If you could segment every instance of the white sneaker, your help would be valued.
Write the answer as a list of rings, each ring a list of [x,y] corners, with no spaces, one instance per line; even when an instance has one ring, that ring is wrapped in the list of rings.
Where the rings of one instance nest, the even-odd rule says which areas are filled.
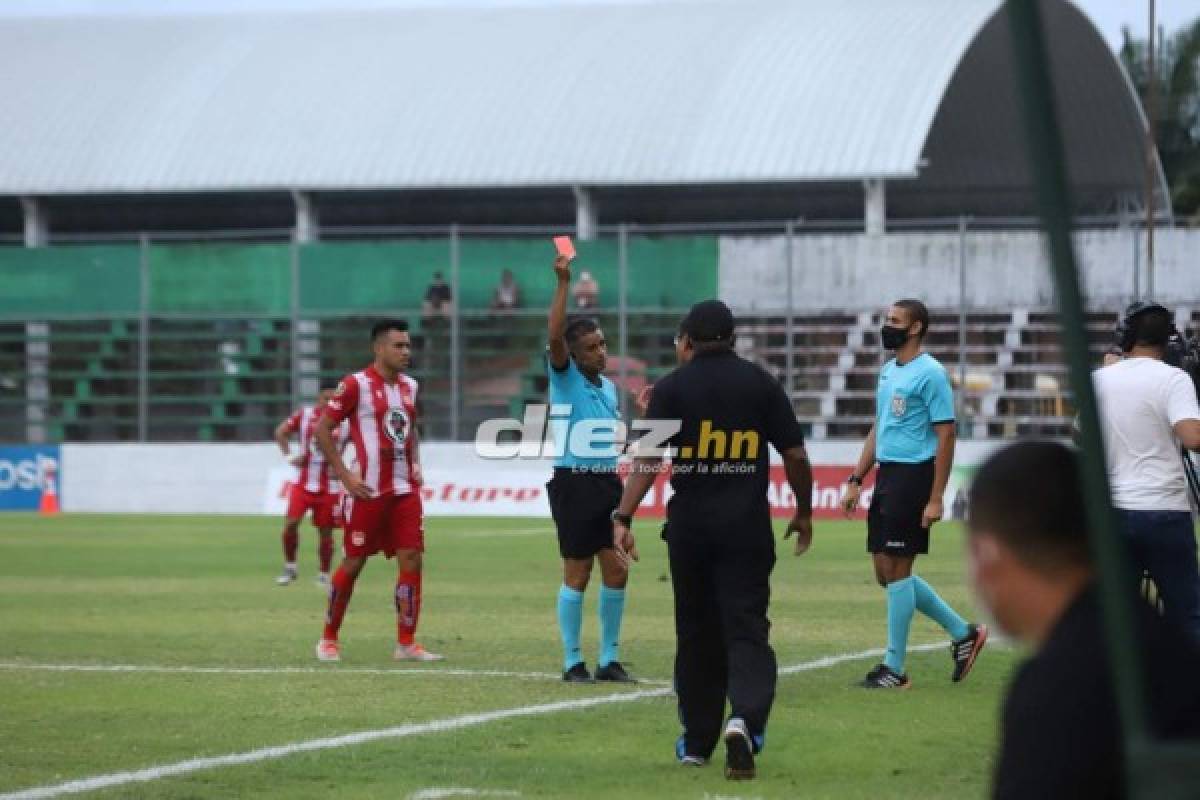
[[[394,651],[393,658],[397,661],[408,661],[431,662],[444,660],[444,656],[427,651],[423,646],[418,643],[410,645],[405,645],[397,644]]]
[[[283,572],[276,578],[275,583],[280,586],[285,586],[293,582],[297,579],[297,572],[295,569],[285,568]]]
[[[340,662],[340,651],[339,644],[336,640],[320,639],[316,646],[316,656],[319,661],[326,662]]]

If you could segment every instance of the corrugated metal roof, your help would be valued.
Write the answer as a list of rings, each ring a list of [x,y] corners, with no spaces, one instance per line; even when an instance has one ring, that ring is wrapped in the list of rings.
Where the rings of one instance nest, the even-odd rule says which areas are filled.
[[[718,0],[714,2],[584,6],[375,10],[262,15],[137,18],[7,19],[0,26],[0,194],[30,194],[280,189],[440,188],[802,181],[914,176],[942,95],[974,37],[1002,5],[1001,0]]]

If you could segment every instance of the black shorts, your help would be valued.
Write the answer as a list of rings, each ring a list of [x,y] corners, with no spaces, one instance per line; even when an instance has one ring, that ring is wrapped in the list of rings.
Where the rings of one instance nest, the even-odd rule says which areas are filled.
[[[560,553],[563,558],[578,559],[591,558],[602,550],[613,546],[611,513],[617,508],[624,487],[616,473],[555,468],[553,477],[546,485],[550,507],[557,531]]]
[[[868,516],[867,552],[902,556],[912,556],[929,552],[929,529],[922,526],[922,516],[929,500],[934,480],[934,459],[921,463],[886,463],[880,465]]]

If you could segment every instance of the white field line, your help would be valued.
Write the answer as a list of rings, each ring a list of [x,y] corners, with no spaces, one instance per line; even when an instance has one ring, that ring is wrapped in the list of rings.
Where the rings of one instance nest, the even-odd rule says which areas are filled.
[[[543,704],[523,706],[418,723],[316,739],[219,756],[198,758],[132,771],[118,772],[0,794],[0,800],[42,800],[136,783],[143,783],[215,768],[242,765],[287,757],[299,753],[327,750],[385,740],[440,733],[483,725],[502,720],[545,715],[670,696],[671,688],[656,688]],[[782,676],[818,670],[880,656],[884,652],[881,648],[826,657],[785,667],[779,670]],[[911,653],[947,647],[948,642],[909,647]]]
[[[299,667],[251,667],[128,665],[48,664],[13,662],[0,662],[0,670],[95,673],[253,675],[311,674],[316,675],[341,674],[388,675],[400,676],[411,675],[442,675],[477,678],[490,677],[561,681],[561,675],[547,672],[521,672],[517,671],[425,668],[407,668]]]
[[[420,790],[408,796],[408,800],[443,800],[443,798],[464,797],[522,797],[519,792],[507,790],[482,790],[471,788],[429,788]]]
[[[203,666],[48,664],[13,662],[0,662],[0,670],[87,673],[148,674],[276,675],[310,675],[348,674],[406,676],[447,676],[477,678],[502,678],[559,682],[562,678],[558,673],[446,668],[411,668],[295,667],[237,667]],[[638,682],[646,685],[669,686],[671,681],[647,679]]]

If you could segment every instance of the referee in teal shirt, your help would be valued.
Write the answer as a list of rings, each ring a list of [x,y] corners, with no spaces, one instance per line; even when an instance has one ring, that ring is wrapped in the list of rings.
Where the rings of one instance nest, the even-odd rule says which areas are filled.
[[[883,366],[877,386],[876,417],[842,503],[847,516],[857,509],[862,482],[877,462],[880,468],[868,514],[867,551],[872,554],[876,579],[887,591],[887,648],[884,661],[869,672],[862,684],[867,688],[906,689],[912,684],[904,669],[910,623],[917,609],[934,620],[952,636],[953,682],[966,678],[987,638],[986,625],[968,623],[944,602],[928,583],[912,572],[915,558],[929,551],[929,529],[943,517],[943,499],[952,466],[955,442],[954,396],[945,368],[921,347],[929,326],[929,311],[920,300],[904,299],[891,306],[880,334],[883,346],[897,355]]]
[[[617,448],[612,442],[621,417],[615,384],[602,374],[606,366],[607,347],[604,335],[594,319],[584,318],[567,323],[566,306],[571,275],[569,258],[558,256],[553,264],[558,284],[549,310],[547,369],[553,434],[558,455],[547,491],[563,564],[563,583],[558,592],[557,616],[564,652],[563,681],[583,684],[594,680],[582,656],[581,641],[584,596],[595,561],[600,563],[602,584],[599,595],[600,650],[594,681],[632,682],[619,659],[618,644],[624,608],[628,567],[613,549],[611,516],[621,496],[622,485],[617,473]]]

